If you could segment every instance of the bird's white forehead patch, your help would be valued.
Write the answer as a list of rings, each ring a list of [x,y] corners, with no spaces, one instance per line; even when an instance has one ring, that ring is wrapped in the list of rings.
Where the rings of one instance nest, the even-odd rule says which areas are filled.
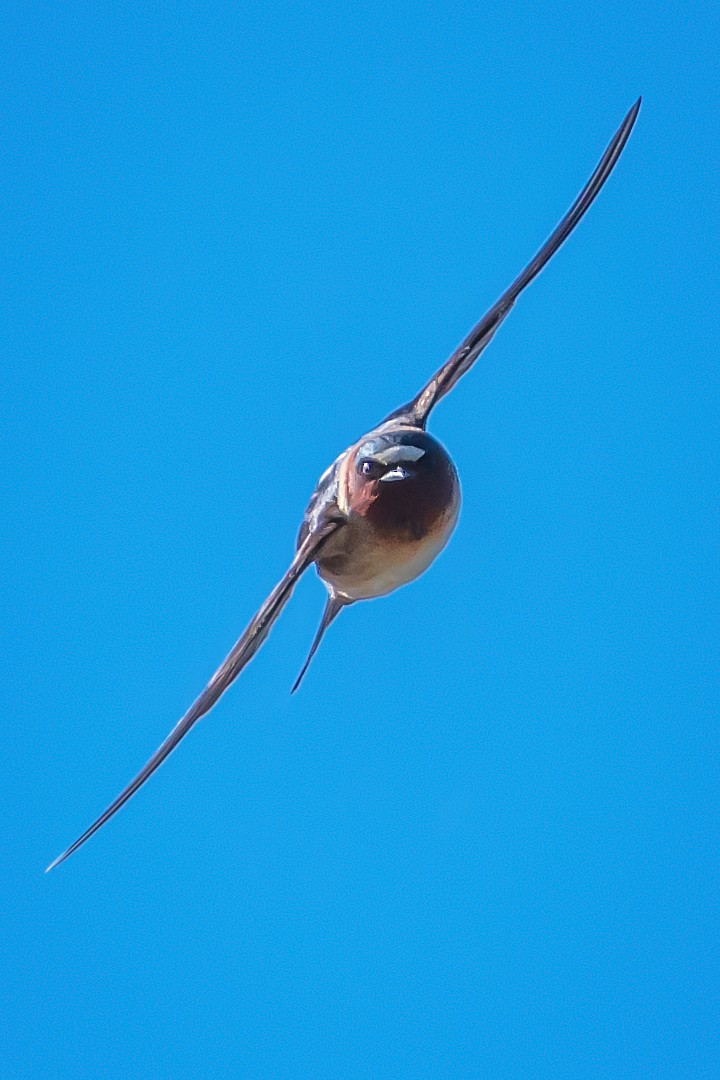
[[[415,462],[425,455],[425,450],[413,445],[403,445],[401,444],[388,447],[377,452],[373,456],[374,460],[386,465],[393,465],[410,462]]]

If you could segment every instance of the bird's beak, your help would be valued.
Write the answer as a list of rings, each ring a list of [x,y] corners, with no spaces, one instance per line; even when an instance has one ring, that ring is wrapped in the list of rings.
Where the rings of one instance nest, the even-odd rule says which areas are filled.
[[[405,479],[409,474],[408,470],[400,466],[396,466],[395,468],[383,475],[380,479],[381,482],[391,482]]]

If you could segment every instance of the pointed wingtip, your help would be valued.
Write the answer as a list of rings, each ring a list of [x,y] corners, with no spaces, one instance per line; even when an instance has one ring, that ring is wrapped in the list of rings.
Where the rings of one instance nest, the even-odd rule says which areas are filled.
[[[100,818],[86,833],[66,849],[47,866],[44,872],[48,873],[65,861],[94,833],[102,822]]]
[[[631,106],[626,115],[621,126],[620,131],[626,131],[625,139],[628,137],[634,126],[642,104],[642,96],[639,96],[632,106]]]

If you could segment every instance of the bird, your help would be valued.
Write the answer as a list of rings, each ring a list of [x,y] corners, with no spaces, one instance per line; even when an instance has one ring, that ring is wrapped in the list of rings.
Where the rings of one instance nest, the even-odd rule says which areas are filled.
[[[124,789],[88,829],[47,867],[48,872],[72,855],[128,801],[166,759],[200,718],[208,713],[258,651],[290,597],[301,575],[313,564],[328,593],[319,628],[292,691],[298,687],[328,627],[344,608],[360,601],[385,595],[422,575],[447,543],[457,522],[461,496],[457,470],[445,447],[425,429],[432,410],[470,369],[497,332],[520,295],[562,245],[594,201],[618,161],[637,119],[642,99],[638,98],[625,116],[582,191],[537,253],[444,363],[414,397],[349,446],[320,477],[302,518],[292,562],[205,688],[133,780]]]

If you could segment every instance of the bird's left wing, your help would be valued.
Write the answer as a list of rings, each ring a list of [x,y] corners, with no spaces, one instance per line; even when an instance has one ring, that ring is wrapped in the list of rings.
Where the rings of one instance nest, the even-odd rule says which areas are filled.
[[[604,153],[591,177],[557,227],[530,262],[462,342],[446,362],[433,376],[411,402],[390,414],[383,423],[408,423],[424,427],[431,409],[445,396],[476,361],[512,308],[519,295],[538,274],[567,238],[594,201],[617,162],[631,133],[641,105],[640,98],[628,112]]]
[[[337,529],[341,522],[327,513],[304,538],[288,570],[258,611],[225,660],[212,677],[207,686],[142,769],[96,821],[67,849],[47,867],[48,871],[64,861],[98,830],[125,804],[172,752],[196,722],[210,710],[259,649],[289,598],[298,579],[314,560],[320,548],[331,533]]]

